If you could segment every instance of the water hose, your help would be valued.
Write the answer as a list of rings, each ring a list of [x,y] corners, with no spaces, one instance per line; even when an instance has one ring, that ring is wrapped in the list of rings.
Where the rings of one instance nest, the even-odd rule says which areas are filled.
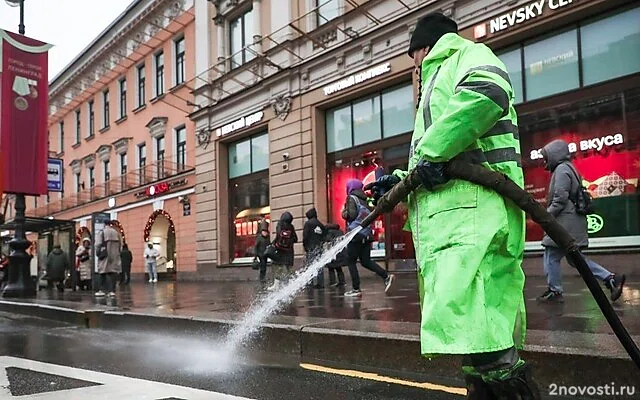
[[[446,164],[445,175],[451,179],[459,179],[468,181],[493,190],[513,202],[530,216],[566,254],[568,261],[574,265],[579,272],[615,334],[635,364],[640,368],[640,351],[615,312],[611,304],[587,264],[573,238],[542,205],[538,202],[527,192],[505,175],[493,171],[485,167],[454,159]],[[378,200],[376,207],[361,225],[366,226],[370,224],[383,213],[391,212],[397,204],[405,200],[410,193],[419,187],[421,183],[415,170]]]

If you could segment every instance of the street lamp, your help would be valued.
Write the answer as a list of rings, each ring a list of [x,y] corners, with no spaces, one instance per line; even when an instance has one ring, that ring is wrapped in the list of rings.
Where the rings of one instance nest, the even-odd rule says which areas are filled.
[[[5,0],[5,1],[9,6],[16,7],[20,6],[20,16],[19,33],[22,35],[26,34],[25,33],[24,18],[24,0]]]
[[[15,237],[9,242],[10,250],[8,272],[8,281],[2,292],[3,297],[32,297],[36,295],[36,284],[31,280],[30,267],[31,256],[25,251],[29,248],[30,244],[26,239],[25,230],[25,215],[26,203],[24,194],[15,194],[15,207],[16,213],[14,221],[15,223]],[[13,7],[20,6],[20,15],[19,34],[25,35],[24,16],[24,0],[4,0],[7,4]]]

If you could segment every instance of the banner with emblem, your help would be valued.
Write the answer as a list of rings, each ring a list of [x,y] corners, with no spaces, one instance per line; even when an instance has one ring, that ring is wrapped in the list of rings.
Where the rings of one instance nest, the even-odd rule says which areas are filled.
[[[48,137],[48,51],[52,45],[21,35],[0,29],[0,175],[2,179],[2,186],[5,193],[20,193],[28,195],[47,194]]]

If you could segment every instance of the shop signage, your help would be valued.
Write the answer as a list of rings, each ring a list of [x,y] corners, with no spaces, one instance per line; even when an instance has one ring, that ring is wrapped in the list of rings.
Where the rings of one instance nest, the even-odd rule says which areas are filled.
[[[353,86],[361,83],[384,74],[391,71],[391,67],[390,63],[385,63],[372,68],[357,74],[352,75],[344,79],[329,85],[323,88],[324,94],[329,95]]]
[[[191,205],[189,201],[185,201],[182,203],[183,207],[183,216],[190,216],[191,214]]]
[[[573,0],[538,0],[504,14],[497,17],[489,21],[489,32],[487,32],[487,24],[483,23],[474,27],[474,38],[477,39],[484,37],[489,33],[494,34],[525,22],[539,17],[543,14],[545,7],[552,11],[565,7],[573,3]]]
[[[262,120],[264,116],[264,111],[259,111],[257,112],[243,117],[235,121],[216,129],[216,135],[219,137],[230,133],[240,129],[248,127]]]
[[[588,232],[589,234],[593,234],[598,232],[601,231],[604,226],[604,219],[599,215],[595,214],[591,214],[587,216],[587,220]]]
[[[605,147],[609,147],[622,144],[624,143],[624,136],[620,133],[613,135],[609,135],[598,138],[587,139],[581,141],[577,144],[573,142],[568,144],[569,150],[572,153],[578,152],[578,146],[581,152],[592,150],[601,151]],[[532,150],[530,154],[531,160],[542,159],[543,157],[541,152],[542,148],[537,150]]]
[[[138,192],[134,195],[136,198],[149,197],[153,197],[165,193],[169,192],[175,188],[183,186],[187,184],[187,179],[181,179],[175,181],[158,183],[150,186],[145,189],[145,190]]]
[[[48,191],[53,192],[63,192],[63,162],[61,159],[57,159],[49,158],[47,168],[47,177]]]

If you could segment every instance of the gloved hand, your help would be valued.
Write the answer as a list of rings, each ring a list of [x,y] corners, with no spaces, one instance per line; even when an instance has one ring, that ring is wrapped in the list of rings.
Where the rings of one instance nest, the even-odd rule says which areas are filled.
[[[444,173],[446,163],[435,163],[427,161],[423,159],[418,163],[416,167],[416,171],[424,188],[431,191],[435,186],[443,184],[448,182],[449,178]]]
[[[374,205],[378,203],[377,202],[385,193],[393,188],[397,184],[402,180],[394,175],[383,175],[375,181],[365,186],[364,189],[365,191],[371,190],[373,195]]]

